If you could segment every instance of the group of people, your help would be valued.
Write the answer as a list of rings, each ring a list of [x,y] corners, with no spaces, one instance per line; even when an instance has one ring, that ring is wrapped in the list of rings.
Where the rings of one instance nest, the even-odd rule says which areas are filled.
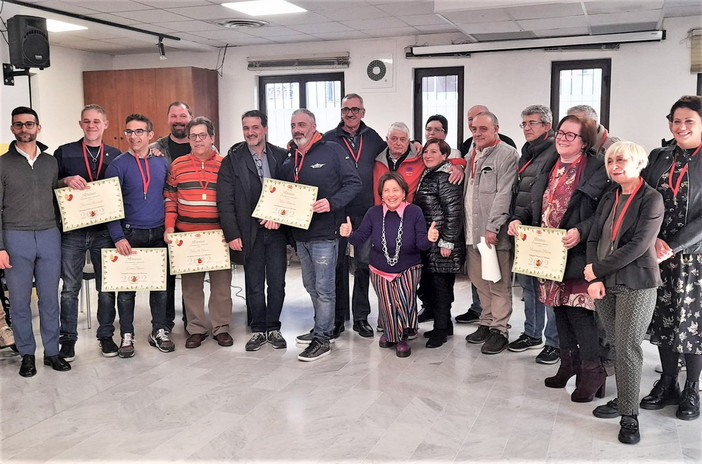
[[[109,123],[104,108],[88,104],[81,114],[82,140],[58,147],[52,158],[36,139],[41,128],[36,111],[22,106],[13,110],[11,130],[16,139],[0,161],[0,267],[6,274],[16,347],[22,357],[20,376],[36,375],[30,303],[33,282],[37,289],[45,364],[59,371],[71,370],[77,336],[77,303],[86,251],[95,266],[98,291],[97,336],[104,356],[134,357],[134,292],[101,292],[100,249],[113,248],[125,256],[135,247],[165,247],[172,233],[221,229],[236,262],[244,264],[247,318],[252,333],[244,349],[287,348],[279,320],[284,302],[288,244],[294,246],[300,261],[302,281],[314,308],[314,328],[295,339],[304,348],[297,359],[313,362],[326,356],[352,316],[354,332],[371,339],[369,286],[377,293],[379,347],[394,348],[397,357],[408,357],[420,322],[433,320],[433,329],[424,332],[427,348],[440,348],[453,333],[452,310],[455,276],[466,269],[473,288],[473,306],[454,320],[478,325],[465,339],[487,355],[540,348],[537,363],[561,363],[555,375],[544,380],[548,388],[564,388],[571,377],[577,376],[571,401],[587,403],[603,392],[607,374],[604,361],[613,359],[618,397],[594,409],[595,417],[621,417],[619,440],[626,444],[639,442],[638,408],[657,409],[676,404],[680,420],[699,418],[699,378],[702,367],[702,336],[699,329],[702,261],[702,199],[693,180],[701,169],[698,154],[702,145],[702,97],[684,96],[674,104],[668,116],[673,141],[648,155],[641,146],[610,136],[589,105],[575,106],[555,126],[550,109],[538,104],[523,109],[521,126],[526,142],[519,153],[512,140],[500,133],[498,117],[481,104],[468,110],[468,127],[472,135],[457,151],[446,143],[447,118],[436,114],[427,120],[424,145],[411,139],[409,127],[400,121],[390,125],[385,140],[363,122],[365,111],[362,96],[350,93],[343,98],[339,126],[323,134],[317,130],[315,115],[305,108],[292,112],[290,143],[283,149],[267,142],[267,116],[258,110],[247,111],[241,118],[244,140],[222,157],[215,148],[214,124],[206,117],[195,117],[185,102],[173,102],[168,109],[171,133],[155,142],[151,120],[139,113],[127,117],[124,132],[131,148],[124,153],[103,143],[102,134]],[[520,225],[565,229],[563,244],[568,253],[562,282],[516,274],[524,297],[525,319],[523,334],[509,343],[514,239]],[[209,271],[210,299],[205,305],[204,271],[181,276],[187,349],[197,348],[211,335],[221,346],[231,346],[231,270]],[[116,176],[122,188],[125,219],[63,233],[57,228],[52,189],[57,187],[90,188],[90,181]],[[251,217],[266,177],[318,187],[309,228],[301,229]],[[166,353],[176,349],[169,335],[175,326],[174,278],[170,276],[166,291],[151,291],[149,344]],[[659,350],[663,374],[650,393],[639,402],[643,339],[647,332]],[[486,249],[495,254],[500,268],[498,279],[484,279],[482,261]],[[354,288],[349,291],[349,244],[354,247]],[[683,356],[687,379],[681,391],[677,378]],[[119,314],[120,344],[113,342],[115,315]],[[59,279],[63,280],[60,303],[57,299]]]

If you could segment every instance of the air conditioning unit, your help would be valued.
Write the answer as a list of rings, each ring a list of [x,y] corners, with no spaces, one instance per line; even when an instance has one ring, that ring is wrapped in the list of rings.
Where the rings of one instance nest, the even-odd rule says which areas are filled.
[[[363,66],[364,75],[361,79],[362,84],[361,87],[365,89],[379,89],[392,88],[394,85],[394,62],[392,53],[376,53],[374,54],[366,54],[361,57],[361,62]]]

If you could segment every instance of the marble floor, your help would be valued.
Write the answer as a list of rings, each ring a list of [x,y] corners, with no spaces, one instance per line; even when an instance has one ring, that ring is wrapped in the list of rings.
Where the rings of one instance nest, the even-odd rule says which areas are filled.
[[[209,337],[198,350],[184,349],[185,332],[179,320],[173,335],[178,347],[174,353],[161,353],[147,344],[149,319],[146,295],[138,295],[137,354],[133,359],[102,358],[93,330],[88,330],[85,315],[80,316],[77,355],[70,373],[58,373],[42,365],[39,347],[38,374],[28,380],[17,375],[20,360],[8,349],[0,350],[0,461],[4,463],[142,462],[359,463],[410,462],[641,462],[702,463],[702,420],[686,422],[675,419],[675,407],[640,413],[642,441],[637,445],[622,445],[617,441],[618,421],[597,419],[590,412],[602,399],[586,405],[569,401],[574,379],[563,391],[543,387],[543,378],[552,375],[558,367],[535,364],[537,350],[488,356],[480,354],[479,346],[466,344],[463,337],[476,329],[474,325],[456,325],[455,335],[440,349],[426,349],[422,337],[413,342],[412,357],[397,359],[393,350],[379,349],[376,338],[364,340],[348,328],[336,342],[331,355],[315,363],[298,362],[294,337],[313,326],[309,298],[301,284],[299,268],[294,263],[290,268],[282,328],[290,348],[276,351],[269,345],[256,352],[246,352],[245,306],[242,297],[234,297],[233,347],[221,348]],[[642,388],[647,392],[658,375],[653,371],[658,359],[652,346],[645,342],[645,361]],[[462,313],[471,301],[468,282],[458,279],[454,315]],[[517,338],[523,325],[523,307],[516,288],[511,338]],[[236,268],[234,285],[243,287],[243,271]],[[610,399],[614,393],[614,381],[610,377],[607,392]],[[421,325],[421,331],[431,329],[430,323]]]

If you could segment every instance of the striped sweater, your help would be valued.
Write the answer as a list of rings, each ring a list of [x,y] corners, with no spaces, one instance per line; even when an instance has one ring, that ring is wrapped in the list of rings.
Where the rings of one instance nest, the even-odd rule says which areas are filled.
[[[223,157],[213,151],[211,158],[203,162],[191,154],[179,157],[173,161],[167,183],[164,190],[166,215],[165,220],[165,228],[173,227],[177,231],[188,232],[193,231],[219,229],[220,225],[216,199],[217,179]]]

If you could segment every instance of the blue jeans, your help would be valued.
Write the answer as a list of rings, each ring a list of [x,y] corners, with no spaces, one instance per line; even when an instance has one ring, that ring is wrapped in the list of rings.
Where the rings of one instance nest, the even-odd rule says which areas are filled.
[[[335,302],[336,298],[335,287],[336,265],[338,249],[338,239],[301,242],[297,241],[297,252],[301,265],[303,284],[306,290],[310,294],[315,312],[315,322],[313,333],[315,338],[327,343],[330,339],[333,331],[335,313]]]
[[[542,338],[542,332],[546,339],[546,345],[556,348],[559,347],[558,333],[553,308],[544,304],[538,300],[538,281],[535,277],[517,273],[515,278],[523,290],[523,295],[525,311],[524,333],[528,336],[534,338]]]
[[[98,294],[97,318],[99,325],[97,332],[97,339],[112,337],[114,333],[115,305],[115,292],[101,292],[101,249],[115,247],[106,228],[102,227],[92,227],[65,232],[62,236],[61,248],[62,252],[61,265],[61,275],[63,282],[60,299],[61,317],[60,341],[77,340],[78,299],[82,281],[86,252],[89,250],[95,273],[95,283]]]
[[[125,237],[133,248],[153,248],[166,247],[163,237],[164,230],[163,226],[151,229],[142,229],[124,228]],[[135,334],[133,323],[134,318],[135,292],[119,292],[117,298],[117,304],[120,320],[120,331],[122,336],[126,333]],[[153,333],[160,329],[168,330],[166,314],[167,302],[167,291],[150,291],[150,295],[149,299],[152,318],[151,323]]]
[[[16,346],[20,355],[35,355],[36,343],[33,332],[31,303],[33,282],[35,283],[38,299],[40,330],[45,356],[57,356],[59,349],[59,319],[58,286],[60,275],[61,251],[61,235],[57,228],[38,231],[26,231],[4,230],[5,245],[12,267],[4,270],[9,293],[10,309]]]

